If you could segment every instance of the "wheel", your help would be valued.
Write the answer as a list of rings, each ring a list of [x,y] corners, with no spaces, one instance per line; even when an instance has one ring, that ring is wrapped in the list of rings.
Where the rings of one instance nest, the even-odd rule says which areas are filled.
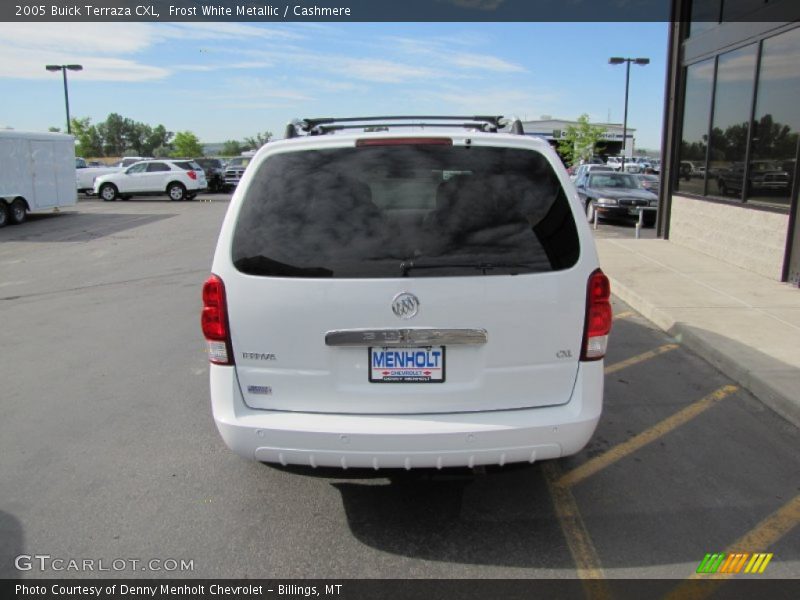
[[[186,195],[186,188],[180,183],[174,182],[169,185],[167,189],[167,193],[171,201],[180,201],[185,199]]]
[[[12,203],[8,211],[8,219],[11,224],[21,224],[26,220],[27,210],[25,203],[21,198],[16,198]]]
[[[4,227],[7,223],[9,219],[8,220],[8,215],[9,211],[8,206],[4,200],[0,200],[0,228]]]
[[[595,216],[595,204],[589,199],[586,206],[586,211],[587,219],[591,224],[594,220]]]
[[[108,202],[116,200],[118,192],[117,187],[110,183],[106,183],[101,186],[99,190],[99,195],[102,199],[104,201]]]

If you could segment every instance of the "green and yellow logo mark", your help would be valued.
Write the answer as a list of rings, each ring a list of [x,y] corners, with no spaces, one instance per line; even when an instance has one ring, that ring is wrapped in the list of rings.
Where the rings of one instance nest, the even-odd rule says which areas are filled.
[[[773,555],[772,553],[716,553],[712,554],[706,554],[695,572],[702,574],[714,574],[718,573],[737,574],[741,573],[756,574],[760,574],[764,572]]]

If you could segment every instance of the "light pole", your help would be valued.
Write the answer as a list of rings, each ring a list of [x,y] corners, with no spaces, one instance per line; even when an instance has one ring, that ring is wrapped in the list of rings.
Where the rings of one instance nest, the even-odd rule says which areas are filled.
[[[633,58],[611,57],[608,62],[612,65],[616,65],[626,63],[626,75],[625,98],[624,110],[623,133],[622,160],[621,171],[625,172],[625,149],[627,145],[627,122],[628,104],[629,88],[630,66],[631,62],[643,66],[649,64],[649,58]]]
[[[69,109],[68,89],[67,82],[67,70],[78,71],[83,69],[82,65],[76,64],[71,64],[67,65],[46,65],[46,69],[49,71],[61,71],[63,75],[64,90],[66,107],[67,129],[67,133],[71,135],[71,129]]]

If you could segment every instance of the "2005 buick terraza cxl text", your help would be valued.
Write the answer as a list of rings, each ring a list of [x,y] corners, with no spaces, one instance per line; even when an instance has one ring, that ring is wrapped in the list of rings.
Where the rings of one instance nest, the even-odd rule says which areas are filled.
[[[611,326],[610,288],[603,274],[583,208],[559,158],[544,140],[497,130],[505,125],[500,117],[383,117],[379,127],[369,118],[304,120],[289,126],[285,140],[266,145],[255,155],[232,199],[219,236],[211,274],[203,289],[202,329],[208,344],[212,409],[218,430],[228,447],[245,458],[271,463],[348,468],[440,468],[530,462],[575,454],[585,446],[596,428],[602,407],[603,359]],[[429,119],[425,127],[408,127],[407,119]]]

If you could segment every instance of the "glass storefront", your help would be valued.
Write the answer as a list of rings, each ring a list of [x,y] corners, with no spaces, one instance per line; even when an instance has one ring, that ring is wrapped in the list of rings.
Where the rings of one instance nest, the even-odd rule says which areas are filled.
[[[790,206],[800,139],[800,27],[687,66],[680,147],[675,189],[684,193],[781,208]]]
[[[763,41],[756,105],[751,137],[750,171],[747,202],[789,205],[794,176],[800,126],[800,111],[797,104],[800,99],[800,29],[796,29]]]
[[[709,179],[707,193],[722,196],[731,195],[741,197],[745,171],[746,151],[755,72],[757,45],[753,44],[735,51],[719,55],[718,60],[712,130],[710,141],[709,160],[707,168]]]
[[[691,65],[687,69],[686,92],[684,110],[684,118],[680,151],[679,176],[676,189],[693,194],[704,194],[704,176],[707,151],[708,127],[710,112],[712,87],[714,76],[714,59]]]

